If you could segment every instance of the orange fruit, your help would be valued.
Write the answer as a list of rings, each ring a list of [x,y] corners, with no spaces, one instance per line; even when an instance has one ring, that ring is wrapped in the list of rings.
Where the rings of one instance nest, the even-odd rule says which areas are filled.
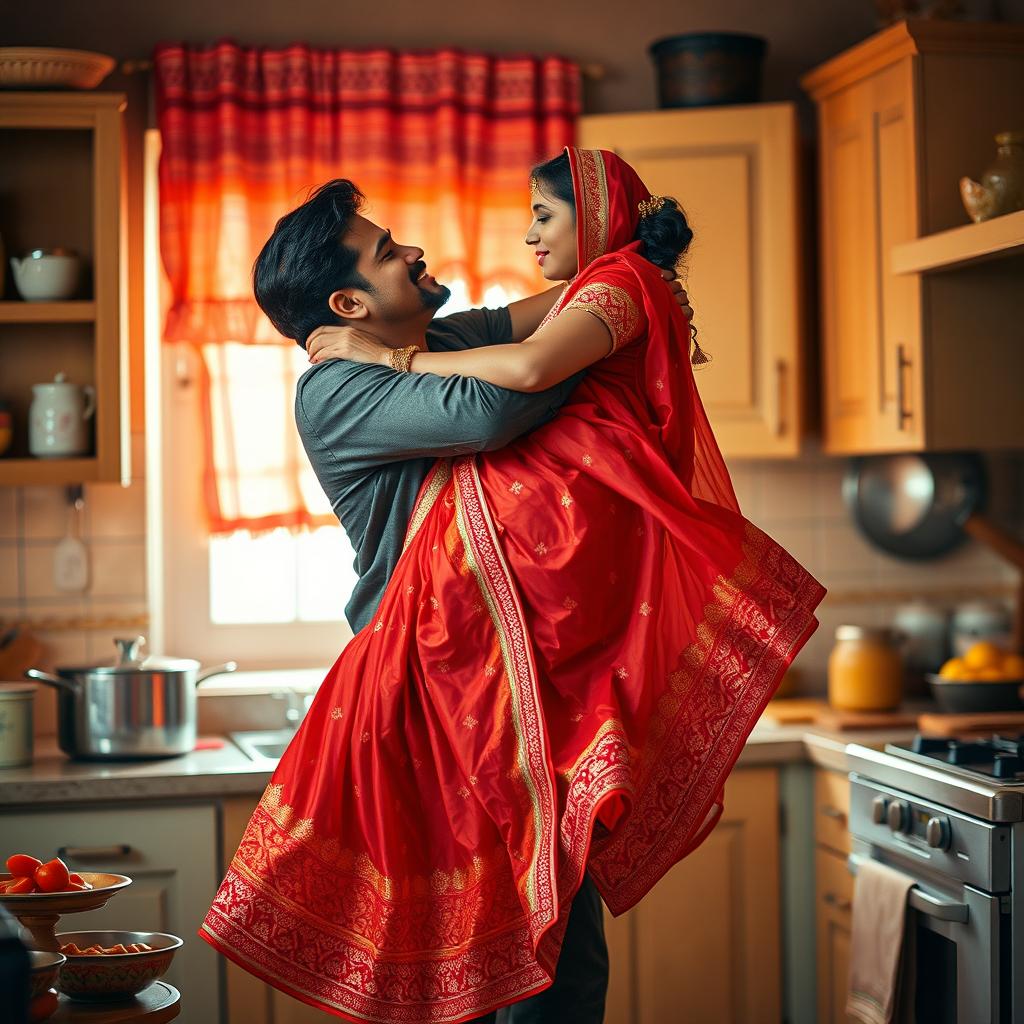
[[[960,680],[965,678],[965,674],[969,671],[963,659],[959,658],[953,658],[946,661],[942,666],[938,674],[942,678],[952,680]]]
[[[1024,679],[1024,656],[1017,654],[1008,654],[1003,658],[1002,669],[1005,677],[1009,679]]]
[[[989,641],[981,641],[972,645],[964,655],[963,660],[970,669],[979,669],[1000,668],[1004,655],[1003,651],[997,646]]]
[[[981,681],[1004,681],[1006,678],[1000,667],[987,667],[974,670],[973,675],[974,680]]]

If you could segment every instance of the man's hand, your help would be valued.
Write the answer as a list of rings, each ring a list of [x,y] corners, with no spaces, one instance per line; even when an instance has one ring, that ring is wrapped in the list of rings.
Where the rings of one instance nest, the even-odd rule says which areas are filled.
[[[692,320],[694,312],[688,302],[688,298],[687,294],[678,278],[677,274],[674,270],[662,269],[661,274],[667,283],[682,311],[688,320]]]
[[[371,334],[356,327],[342,326],[320,326],[307,338],[306,347],[311,363],[316,364],[329,360],[340,359],[362,363],[390,365],[389,358],[392,350]]]

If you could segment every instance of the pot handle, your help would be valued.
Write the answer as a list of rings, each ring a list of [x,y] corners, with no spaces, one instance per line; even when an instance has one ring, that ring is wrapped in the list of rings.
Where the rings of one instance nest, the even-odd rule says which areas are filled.
[[[46,673],[36,669],[30,668],[25,671],[25,677],[37,682],[40,682],[71,694],[77,694],[78,690],[76,686],[69,681]]]
[[[233,661],[232,661],[206,669],[199,672],[196,679],[196,685],[215,675],[233,672],[238,668],[237,663]]]

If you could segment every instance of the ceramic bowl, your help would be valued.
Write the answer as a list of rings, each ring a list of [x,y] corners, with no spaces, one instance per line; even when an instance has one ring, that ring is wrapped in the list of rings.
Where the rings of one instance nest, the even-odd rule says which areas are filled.
[[[81,949],[94,945],[109,947],[119,944],[144,943],[154,948],[150,952],[94,955],[69,955],[60,970],[57,985],[58,990],[73,1000],[84,1001],[112,1000],[134,996],[164,974],[170,965],[176,950],[183,945],[183,940],[173,935],[162,933],[123,931],[83,931],[60,933],[56,936],[59,944],[76,943]]]
[[[59,970],[66,958],[63,954],[33,950],[29,950],[30,968],[30,998],[34,998],[42,994],[55,985]]]
[[[69,49],[37,47],[2,47],[0,51],[0,87],[33,89],[48,88],[73,88],[88,89],[95,88],[113,69],[116,63],[113,57],[94,52]]]
[[[931,674],[926,677],[933,695],[943,711],[949,713],[965,713],[999,711],[1024,711],[1024,704],[1021,699],[1021,690],[1024,685],[1024,679],[989,681],[956,681]]]

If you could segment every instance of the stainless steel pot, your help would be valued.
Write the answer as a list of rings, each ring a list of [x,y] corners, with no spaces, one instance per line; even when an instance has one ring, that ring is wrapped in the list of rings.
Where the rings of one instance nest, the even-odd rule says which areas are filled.
[[[196,686],[209,677],[236,670],[235,661],[200,671],[199,662],[189,659],[155,658],[140,659],[138,651],[145,642],[144,637],[114,640],[120,652],[118,663],[112,666],[58,668],[56,676],[34,669],[26,670],[26,677],[58,689],[58,738],[61,749],[73,758],[88,760],[127,760],[172,757],[193,751],[196,738]]]

